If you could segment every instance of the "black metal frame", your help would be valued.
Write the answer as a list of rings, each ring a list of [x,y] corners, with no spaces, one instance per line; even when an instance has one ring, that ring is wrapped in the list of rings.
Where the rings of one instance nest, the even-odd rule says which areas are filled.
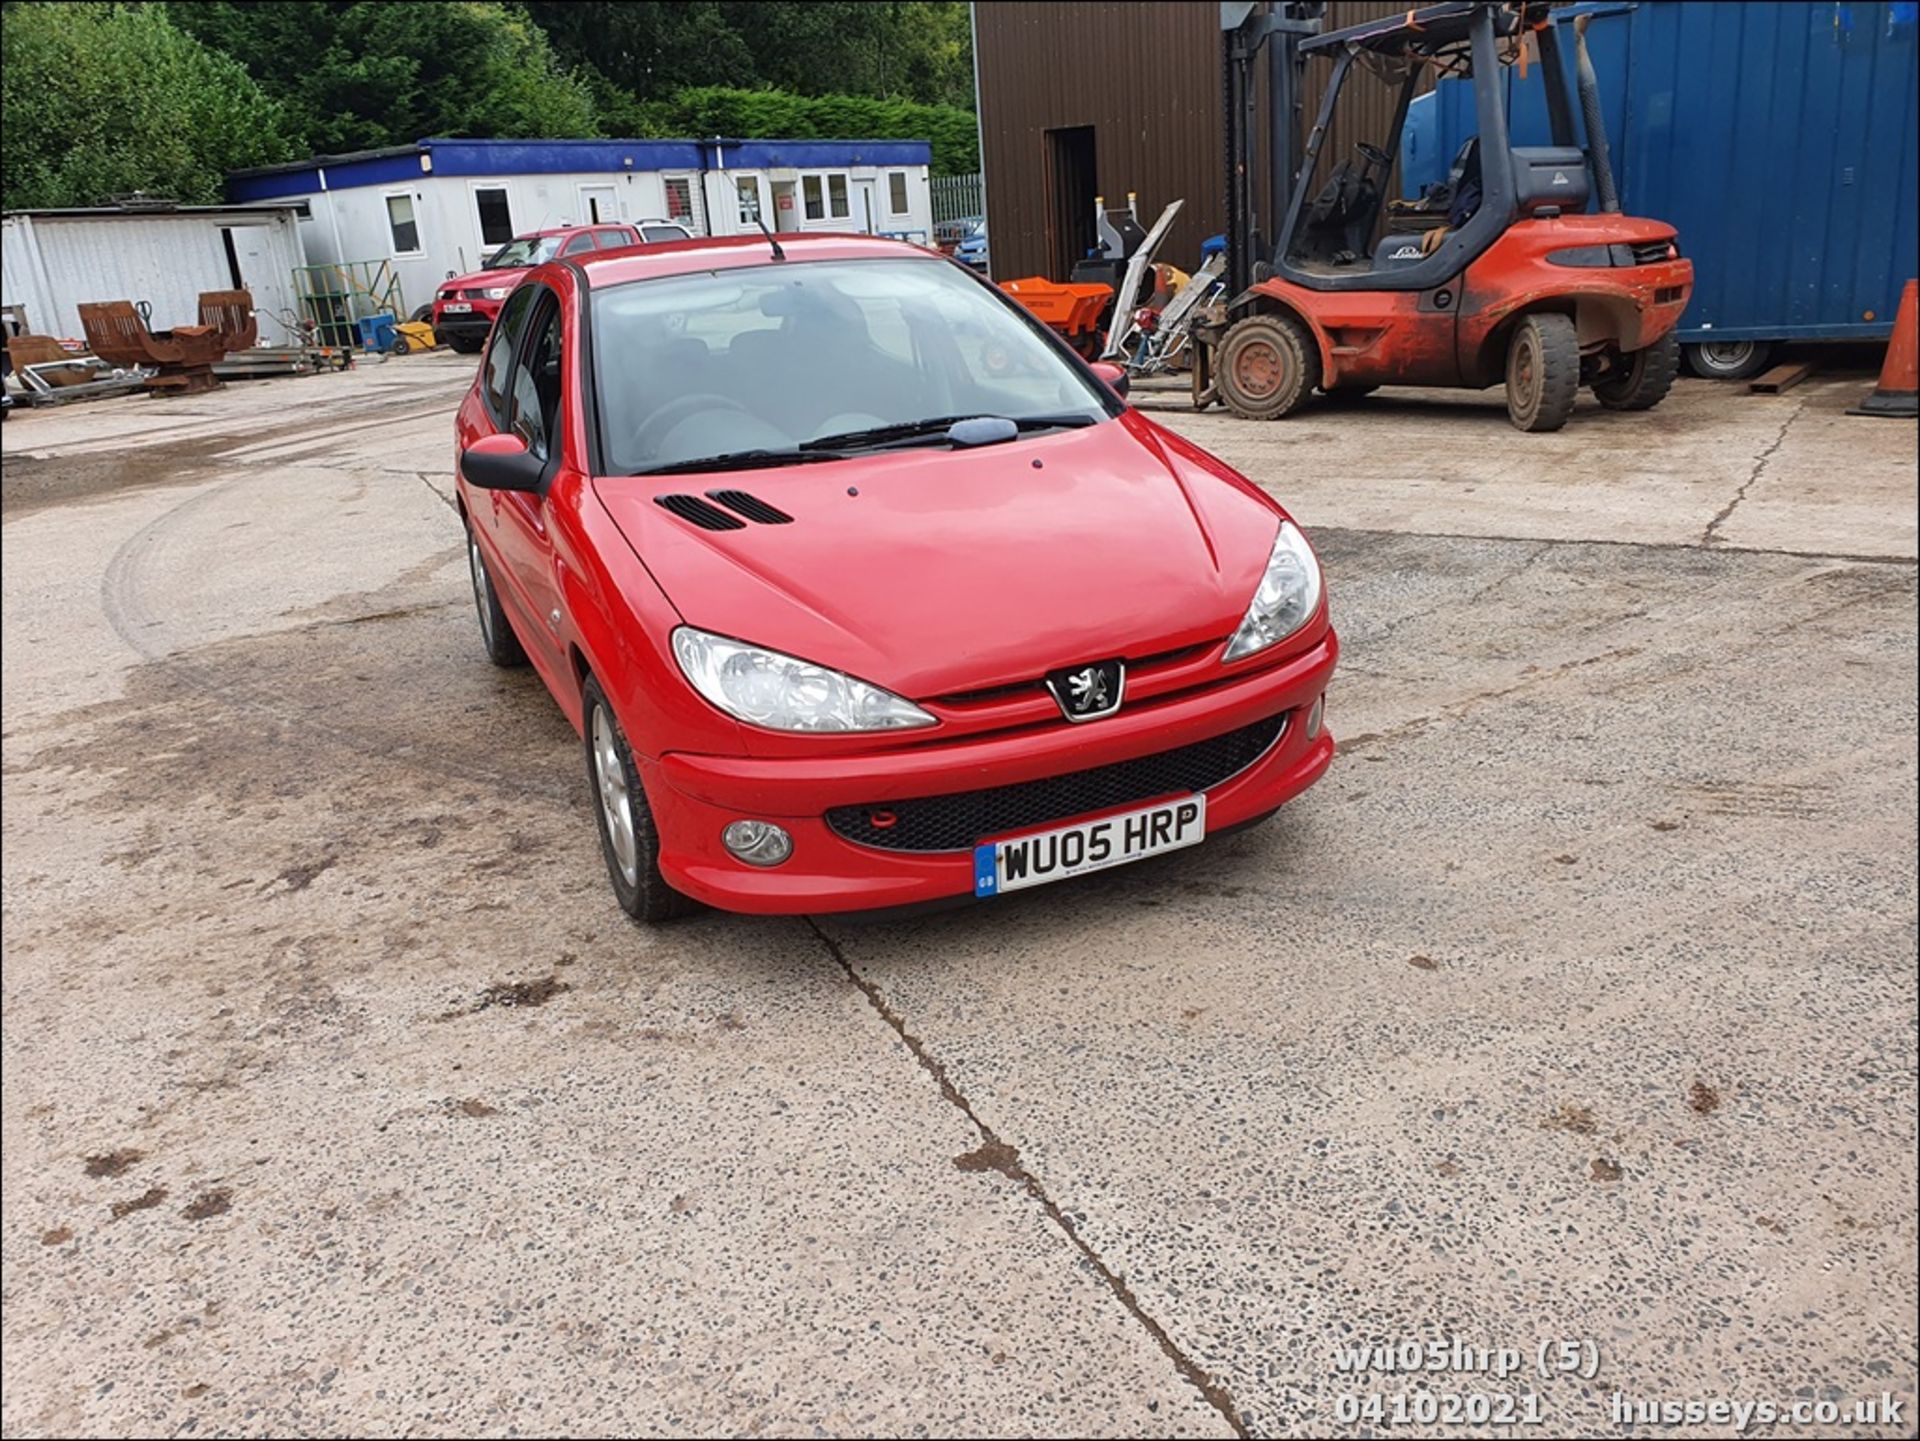
[[[1443,7],[1453,14],[1468,8],[1467,24],[1479,143],[1482,200],[1477,212],[1422,260],[1384,272],[1357,266],[1351,274],[1323,274],[1295,265],[1289,256],[1306,202],[1305,186],[1296,186],[1274,254],[1275,269],[1288,280],[1305,288],[1324,291],[1368,290],[1415,291],[1432,289],[1453,279],[1505,232],[1514,217],[1516,193],[1496,37],[1496,4],[1481,3],[1466,7]],[[1301,162],[1301,176],[1313,175],[1342,88],[1365,45],[1352,39],[1341,48]],[[1408,76],[1385,149],[1390,154],[1397,152],[1416,77]],[[1337,37],[1325,36],[1313,48],[1322,48]]]
[[[1224,133],[1226,137],[1227,256],[1226,293],[1239,296],[1253,280],[1256,262],[1264,262],[1269,248],[1263,241],[1255,219],[1255,61],[1266,46],[1269,96],[1267,173],[1270,177],[1273,227],[1277,232],[1301,170],[1296,152],[1299,58],[1302,46],[1318,35],[1325,5],[1317,0],[1277,0],[1264,7],[1242,0],[1222,2]]]

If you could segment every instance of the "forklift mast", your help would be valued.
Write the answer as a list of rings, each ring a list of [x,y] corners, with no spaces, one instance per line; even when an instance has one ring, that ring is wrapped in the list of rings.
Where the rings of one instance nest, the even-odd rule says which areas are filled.
[[[1300,42],[1320,32],[1325,5],[1318,0],[1221,0],[1227,212],[1227,294],[1238,297],[1253,282],[1255,262],[1263,260],[1287,213],[1293,187],[1298,183]],[[1254,142],[1257,131],[1257,64],[1265,48],[1269,96],[1266,169],[1269,178],[1271,209],[1264,234],[1255,215],[1258,173]]]

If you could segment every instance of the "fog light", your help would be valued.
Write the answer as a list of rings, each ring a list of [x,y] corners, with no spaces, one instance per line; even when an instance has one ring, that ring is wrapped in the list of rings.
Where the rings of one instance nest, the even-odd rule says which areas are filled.
[[[725,826],[722,837],[724,846],[738,859],[748,864],[764,867],[776,866],[792,855],[792,837],[781,827],[769,822],[754,820],[740,820]]]
[[[1312,742],[1319,736],[1322,724],[1325,699],[1323,692],[1311,706],[1305,725],[1307,739]]]

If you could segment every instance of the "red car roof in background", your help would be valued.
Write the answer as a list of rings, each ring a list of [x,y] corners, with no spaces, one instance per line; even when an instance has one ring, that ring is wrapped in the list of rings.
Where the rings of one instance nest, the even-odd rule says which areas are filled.
[[[513,240],[522,240],[572,234],[578,231],[617,228],[638,230],[638,223],[622,221],[600,221],[551,227],[515,234]]]

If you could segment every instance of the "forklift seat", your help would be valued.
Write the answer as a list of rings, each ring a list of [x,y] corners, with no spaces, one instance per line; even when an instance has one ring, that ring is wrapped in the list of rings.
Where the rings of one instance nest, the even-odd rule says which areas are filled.
[[[1300,259],[1338,266],[1349,266],[1364,262],[1367,238],[1379,205],[1379,188],[1351,161],[1341,162],[1304,212],[1299,228],[1300,238],[1296,250]]]
[[[1522,215],[1530,216],[1545,208],[1556,208],[1563,214],[1583,213],[1586,209],[1590,193],[1590,180],[1585,153],[1576,147],[1515,148],[1512,152],[1517,208]]]

